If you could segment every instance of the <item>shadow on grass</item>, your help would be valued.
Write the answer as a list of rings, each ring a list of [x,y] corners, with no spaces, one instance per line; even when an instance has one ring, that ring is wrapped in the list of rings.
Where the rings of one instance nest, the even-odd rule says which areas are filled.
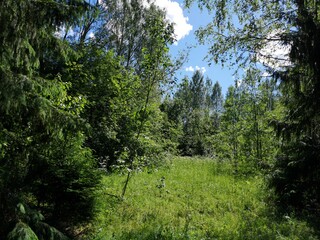
[[[154,229],[148,228],[143,228],[137,231],[131,231],[126,233],[122,233],[119,237],[115,237],[114,239],[118,239],[125,240],[129,239],[150,240],[156,240],[161,239],[165,240],[178,239],[176,240],[189,239],[185,235],[181,234],[179,234],[172,229],[168,226],[155,226],[155,228]]]
[[[268,211],[268,209],[264,210],[266,211],[257,216],[253,216],[249,213],[243,213],[243,220],[240,225],[237,237],[231,237],[227,239],[262,239],[260,240],[269,239],[271,240],[276,239],[301,239],[305,240],[307,239],[311,240],[319,239],[319,233],[310,223],[306,221],[292,216],[286,215],[275,214],[273,210]]]
[[[168,223],[160,223],[155,219],[142,225],[138,228],[128,231],[123,230],[122,232],[114,233],[113,232],[112,237],[102,237],[96,238],[96,240],[113,239],[125,240],[129,239],[146,240],[153,240],[160,239],[167,240],[175,239],[179,240],[186,239],[196,239],[247,240],[266,240],[285,239],[290,240],[295,239],[300,240],[314,240],[319,239],[319,230],[318,225],[319,221],[314,222],[314,218],[310,224],[311,218],[308,222],[303,219],[299,219],[284,215],[275,214],[274,212],[267,208],[262,211],[258,215],[248,208],[241,213],[242,219],[236,228],[230,228],[230,226],[217,227],[213,226],[200,227],[196,224],[191,222],[187,228],[182,226],[179,228],[173,226]]]

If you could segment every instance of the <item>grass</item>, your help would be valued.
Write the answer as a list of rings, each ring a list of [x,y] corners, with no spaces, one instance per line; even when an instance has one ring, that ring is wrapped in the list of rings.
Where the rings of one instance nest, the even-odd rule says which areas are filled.
[[[144,172],[135,174],[131,180],[124,201],[118,199],[108,194],[120,194],[125,177],[117,174],[110,175],[104,178],[104,186],[97,204],[99,212],[95,221],[90,227],[90,231],[82,239],[98,240],[111,239],[191,239],[271,239],[291,239],[319,239],[313,230],[306,222],[300,221],[291,216],[276,216],[266,202],[266,193],[263,178],[259,176],[247,178],[238,178],[233,176],[231,165],[224,163],[218,163],[209,159],[183,158],[174,158],[170,167],[161,169],[152,173]]]

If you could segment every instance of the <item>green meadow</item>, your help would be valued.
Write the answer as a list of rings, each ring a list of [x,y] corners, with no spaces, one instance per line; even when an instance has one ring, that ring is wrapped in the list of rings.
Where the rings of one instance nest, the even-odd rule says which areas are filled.
[[[305,222],[297,219],[293,216],[284,215],[276,215],[274,209],[269,203],[271,194],[265,186],[263,176],[240,177],[235,176],[229,163],[217,162],[211,159],[199,158],[188,158],[176,157],[167,166],[155,171],[135,173],[130,181],[125,198],[121,200],[113,195],[120,195],[126,176],[119,174],[111,174],[103,179],[103,188],[99,194],[97,205],[98,214],[95,220],[82,231],[87,233],[80,239],[93,239],[97,240],[110,239],[218,239],[268,239],[272,240],[318,239],[315,230]]]

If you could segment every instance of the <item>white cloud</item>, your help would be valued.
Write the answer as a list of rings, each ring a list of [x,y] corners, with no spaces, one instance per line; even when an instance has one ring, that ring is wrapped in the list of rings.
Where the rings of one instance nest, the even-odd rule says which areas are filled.
[[[187,68],[186,66],[185,71],[189,72],[200,71],[203,75],[206,71],[206,68],[204,67],[194,66],[196,67],[190,66],[188,67]]]
[[[54,34],[55,37],[59,38],[63,38],[67,32],[67,36],[70,37],[74,37],[76,34],[72,28],[67,30],[65,26],[60,27],[59,30],[58,28]]]
[[[240,87],[243,81],[243,79],[238,79],[235,81],[236,87]]]
[[[202,67],[196,66],[195,69],[198,70],[204,74],[206,72],[206,68],[204,67]]]
[[[178,41],[188,35],[193,28],[193,26],[192,25],[188,23],[189,18],[184,16],[182,7],[180,6],[178,2],[170,0],[153,0],[156,6],[157,5],[160,9],[164,9],[166,12],[166,17],[170,22],[174,23],[174,31],[176,36],[176,40]],[[148,5],[148,3],[145,4]]]
[[[194,72],[196,70],[191,66],[187,67],[185,70],[188,72]]]
[[[57,38],[62,38],[64,35],[66,31],[66,30],[65,26],[63,26],[61,27],[55,31],[54,36]]]
[[[261,77],[266,78],[266,77],[270,77],[271,75],[271,74],[265,71],[261,74]]]
[[[95,34],[92,32],[90,32],[88,36],[90,39],[94,39],[95,38]]]
[[[165,11],[166,13],[166,19],[170,21],[170,22],[174,24],[174,31],[176,39],[175,45],[177,45],[177,42],[187,36],[191,31],[193,28],[193,26],[187,22],[189,21],[188,17],[184,17],[183,9],[179,4],[177,1],[171,0],[143,0],[142,2],[143,6],[147,8],[153,3],[161,9]],[[105,1],[99,0],[98,1],[98,2],[101,6],[105,5]],[[121,4],[120,1],[119,4]]]
[[[291,63],[289,59],[289,53],[291,48],[290,45],[283,45],[282,42],[279,37],[281,33],[278,29],[268,35],[267,38],[270,39],[274,39],[272,40],[267,42],[265,45],[257,54],[258,61],[269,67],[274,68],[272,69],[277,69],[291,65]]]

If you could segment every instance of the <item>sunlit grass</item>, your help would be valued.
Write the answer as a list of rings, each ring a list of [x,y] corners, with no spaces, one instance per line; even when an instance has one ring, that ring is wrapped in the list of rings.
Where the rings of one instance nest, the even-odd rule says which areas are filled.
[[[317,239],[312,228],[305,223],[288,216],[276,217],[266,203],[266,193],[262,177],[239,178],[234,176],[230,165],[226,163],[219,163],[208,159],[174,158],[170,167],[161,169],[152,173],[144,172],[136,174],[131,179],[124,201],[118,199],[108,194],[120,195],[125,177],[115,174],[104,178],[104,188],[101,193],[98,203],[99,213],[96,220],[92,225],[89,233],[85,238],[90,239],[230,239]]]

